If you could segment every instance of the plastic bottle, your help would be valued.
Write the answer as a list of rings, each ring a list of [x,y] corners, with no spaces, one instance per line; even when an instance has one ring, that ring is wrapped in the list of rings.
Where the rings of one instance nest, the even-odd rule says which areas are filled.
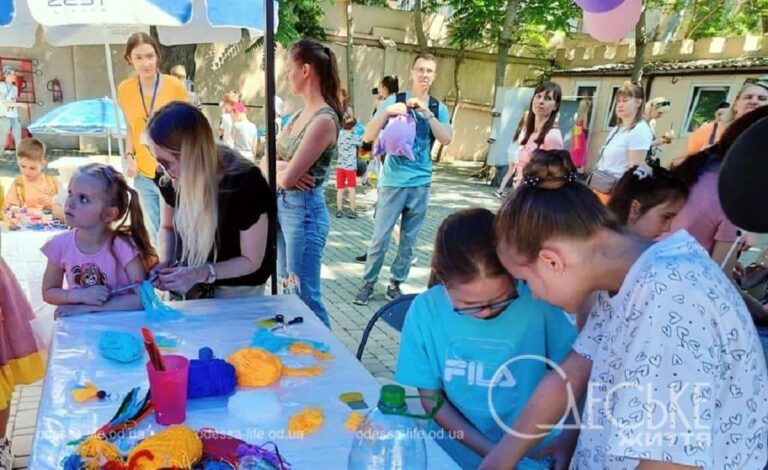
[[[443,401],[439,396],[433,398],[437,403],[429,415],[416,415],[408,413],[405,391],[400,385],[384,385],[381,390],[377,408],[370,411],[356,431],[348,461],[348,470],[427,470],[427,458],[424,431],[415,419],[432,419],[437,413]]]

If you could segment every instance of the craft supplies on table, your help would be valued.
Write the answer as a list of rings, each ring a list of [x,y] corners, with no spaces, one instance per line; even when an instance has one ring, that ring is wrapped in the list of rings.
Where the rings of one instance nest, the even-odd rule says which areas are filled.
[[[272,441],[293,470],[327,468],[345,468],[354,435],[345,425],[352,409],[339,396],[352,391],[359,392],[367,403],[375,403],[381,386],[296,296],[276,296],[188,301],[171,304],[184,315],[176,319],[152,321],[142,312],[114,312],[61,318],[57,323],[43,390],[29,466],[35,469],[58,469],[61,462],[76,449],[66,443],[90,435],[115,415],[117,401],[91,400],[81,403],[72,399],[71,390],[82,376],[110,392],[125,396],[136,386],[142,389],[133,395],[135,399],[145,396],[148,386],[146,360],[125,364],[104,359],[98,351],[98,338],[103,331],[132,331],[140,338],[140,328],[146,327],[158,334],[171,334],[179,340],[175,354],[191,359],[199,358],[201,348],[208,347],[220,358],[226,358],[243,348],[250,348],[260,320],[272,318],[281,311],[288,320],[302,315],[304,322],[289,326],[288,336],[293,339],[284,351],[275,354],[288,369],[303,369],[322,366],[322,373],[311,376],[283,375],[269,386],[257,388],[239,388],[231,395],[188,400],[183,426],[197,431],[206,428],[241,439],[250,444],[269,446]],[[275,399],[280,403],[281,411],[267,416],[242,416],[229,410],[243,409],[237,398],[230,408],[230,400],[253,391],[269,392],[249,398],[254,404]],[[426,445],[430,468],[453,469],[457,466],[434,441],[429,440]],[[146,438],[164,429],[150,414],[127,433],[132,439]],[[302,439],[288,434],[288,422],[292,416],[308,417],[298,424],[311,424],[314,432],[306,432]],[[329,354],[333,358],[321,359],[312,354],[294,354],[290,350],[293,343],[312,345],[316,353]],[[120,450],[127,455],[126,443],[118,441]],[[303,410],[315,410],[310,413],[300,414]],[[280,331],[272,335],[283,336]]]

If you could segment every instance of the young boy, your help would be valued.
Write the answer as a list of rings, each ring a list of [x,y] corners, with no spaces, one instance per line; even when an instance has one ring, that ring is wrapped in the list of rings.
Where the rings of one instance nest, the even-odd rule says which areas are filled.
[[[17,148],[17,162],[22,175],[15,179],[9,188],[2,207],[4,212],[13,206],[21,207],[52,210],[54,218],[64,220],[64,213],[62,205],[54,199],[60,191],[61,186],[56,176],[42,174],[46,165],[45,156],[46,148],[42,142],[34,138],[22,139]]]
[[[336,172],[337,202],[337,208],[336,217],[340,219],[343,215],[342,209],[343,207],[343,199],[344,189],[348,190],[351,212],[346,216],[352,220],[358,218],[356,211],[356,188],[357,182],[356,178],[357,166],[357,150],[361,143],[361,136],[356,135],[353,130],[357,122],[352,116],[344,120],[342,129],[338,139],[338,160]]]

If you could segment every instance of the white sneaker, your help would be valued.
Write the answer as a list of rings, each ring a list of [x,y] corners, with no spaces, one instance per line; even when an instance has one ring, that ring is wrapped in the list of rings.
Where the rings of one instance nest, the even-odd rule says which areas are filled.
[[[12,470],[14,460],[14,456],[12,452],[11,443],[7,437],[0,439],[0,470]]]

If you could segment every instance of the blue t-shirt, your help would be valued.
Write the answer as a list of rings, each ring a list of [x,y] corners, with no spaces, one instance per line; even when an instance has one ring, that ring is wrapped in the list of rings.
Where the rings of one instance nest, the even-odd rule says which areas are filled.
[[[488,386],[493,383],[493,405],[500,419],[508,426],[512,424],[547,371],[545,361],[530,359],[514,359],[523,355],[533,355],[549,358],[558,364],[566,357],[576,336],[576,330],[563,311],[544,302],[533,299],[527,286],[518,282],[519,297],[495,318],[486,320],[454,313],[452,303],[443,285],[437,285],[417,297],[413,302],[406,317],[402,333],[395,380],[403,385],[432,390],[442,390],[448,399],[464,417],[490,441],[499,442],[505,434],[491,414],[488,399]],[[476,468],[482,459],[464,445],[443,446],[463,468]]]
[[[431,141],[430,136],[431,130],[427,119],[420,112],[415,112],[416,120],[416,136],[413,153],[416,160],[412,161],[404,157],[387,155],[380,177],[379,185],[383,187],[390,187],[403,188],[427,185],[431,183],[432,166],[430,145]],[[447,124],[451,121],[447,107],[441,102],[436,117],[440,123]],[[377,107],[377,114],[383,112],[386,107],[396,103],[396,94],[392,94]],[[411,93],[406,91],[405,96],[406,101],[411,98]]]

